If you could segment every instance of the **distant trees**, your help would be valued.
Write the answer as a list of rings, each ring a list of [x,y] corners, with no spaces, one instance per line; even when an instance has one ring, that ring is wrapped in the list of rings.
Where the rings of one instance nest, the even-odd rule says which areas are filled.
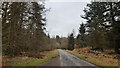
[[[74,44],[75,40],[74,37],[74,33],[71,33],[68,37],[68,50],[73,50],[74,48]]]
[[[61,43],[60,48],[63,49],[67,49],[68,47],[68,38],[67,37],[63,37],[61,38],[60,39]]]
[[[24,2],[3,2],[2,5],[2,9],[1,7],[2,13],[2,40],[3,54],[13,56],[19,55],[24,52],[28,53],[29,54],[36,54],[41,51],[48,50],[52,50],[48,47],[50,47],[49,42],[50,38],[46,35],[44,31],[45,31],[45,20],[46,22],[45,18],[44,13],[45,15],[45,10],[46,10],[43,4],[39,4],[36,2],[28,2],[30,3]]]
[[[102,48],[115,48],[115,52],[118,53],[119,53],[119,49],[120,43],[117,41],[120,41],[119,39],[120,33],[119,28],[120,30],[120,26],[119,26],[120,24],[117,22],[120,22],[120,17],[119,19],[120,15],[120,6],[117,5],[120,5],[120,2],[92,2],[91,4],[87,4],[87,8],[84,9],[85,15],[81,17],[87,20],[86,26],[85,30],[86,28],[86,37],[83,38],[86,39],[87,42],[85,43],[90,45],[87,46],[90,46]]]
[[[59,47],[61,44],[60,38],[57,34],[56,36],[56,40]]]

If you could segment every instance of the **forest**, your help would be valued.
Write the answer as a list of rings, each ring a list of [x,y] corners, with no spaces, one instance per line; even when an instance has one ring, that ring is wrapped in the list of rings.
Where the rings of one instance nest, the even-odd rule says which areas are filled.
[[[104,49],[114,49],[114,50],[116,54],[119,54],[120,52],[119,48],[120,48],[120,20],[120,2],[114,2],[116,3],[110,2],[92,2],[91,4],[87,4],[87,7],[83,10],[85,14],[86,15],[81,15],[81,17],[87,20],[87,23],[84,23],[80,24],[79,30],[79,34],[78,34],[77,38],[74,38],[74,36],[72,32],[71,34],[68,38],[70,42],[69,41],[70,50],[73,50],[74,48],[74,44],[78,44],[77,45],[78,48],[90,46],[93,48],[98,48],[96,49],[104,51]]]
[[[79,22],[81,23],[78,30],[80,32],[79,33],[75,38],[74,32],[72,32],[67,36],[69,37],[62,37],[58,35],[57,35],[54,37],[50,37],[49,33],[45,33],[47,32],[46,27],[46,20],[47,22],[46,16],[46,12],[50,12],[45,7],[45,6],[44,2],[39,3],[35,2],[3,2],[0,7],[0,13],[2,25],[2,56],[16,57],[19,56],[26,56],[30,57],[39,58],[39,56],[43,56],[44,55],[40,54],[41,52],[50,51],[58,49],[69,50],[73,51],[72,50],[80,48],[91,47],[90,51],[91,50],[97,50],[103,52],[106,50],[110,49],[114,51],[109,53],[112,54],[120,54],[120,2],[92,2],[87,4],[83,11],[84,11],[85,14],[83,15],[78,15],[87,21],[86,22]]]

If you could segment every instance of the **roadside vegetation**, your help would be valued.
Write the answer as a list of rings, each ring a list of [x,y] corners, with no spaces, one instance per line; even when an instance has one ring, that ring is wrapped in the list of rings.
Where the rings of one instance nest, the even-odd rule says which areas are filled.
[[[98,66],[105,67],[106,67],[106,68],[110,66],[110,67],[114,66],[112,67],[118,66],[118,59],[114,57],[116,55],[110,55],[103,52],[104,53],[99,54],[93,53],[89,53],[90,47],[88,47],[84,48],[74,49],[73,51],[67,50],[66,51],[82,59],[94,64]]]
[[[41,64],[50,60],[53,58],[57,57],[58,55],[58,51],[57,50],[53,50],[51,51],[47,51],[41,52],[39,53],[43,56],[37,56],[40,58],[36,58],[25,56],[21,57],[23,56],[15,57],[10,57],[4,56],[3,59],[3,66],[38,66],[39,65],[40,67]]]

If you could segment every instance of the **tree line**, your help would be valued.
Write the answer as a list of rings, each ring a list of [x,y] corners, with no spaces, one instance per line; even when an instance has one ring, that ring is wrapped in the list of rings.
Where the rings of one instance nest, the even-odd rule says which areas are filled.
[[[33,56],[30,54],[36,54],[42,51],[51,50],[56,48],[60,48],[72,50],[75,48],[75,44],[76,44],[78,48],[83,47],[89,46],[94,47],[101,48],[102,50],[108,48],[114,48],[114,49],[116,53],[120,53],[119,51],[120,45],[120,6],[120,2],[92,2],[86,5],[88,6],[83,10],[85,14],[85,15],[80,16],[88,21],[85,23],[80,24],[78,37],[77,35],[76,39],[74,36],[74,32],[72,32],[66,39],[65,37],[61,38],[58,36],[55,37],[57,38],[50,38],[49,33],[48,35],[45,33],[46,29],[45,27],[46,23],[46,13],[47,9],[45,7],[44,3],[40,4],[36,2],[3,2],[0,9],[1,10],[2,30],[2,46],[3,54],[6,55],[14,56],[19,55],[26,53],[31,56]]]
[[[31,54],[39,54],[39,52],[47,50],[51,50],[54,49],[53,45],[49,43],[53,43],[50,41],[52,41],[48,35],[47,36],[45,32],[46,30],[45,26],[46,24],[46,19],[45,14],[47,10],[44,5],[44,3],[40,4],[36,2],[3,2],[1,6],[2,8],[1,7],[1,12],[2,18],[1,16],[2,22],[2,49],[3,55],[15,56],[20,55],[25,53],[30,56],[35,56]]]
[[[86,23],[84,23],[80,24],[79,33],[76,39],[75,37],[75,40],[76,41],[69,42],[72,40],[74,40],[71,38],[74,38],[72,35],[72,34],[67,38],[71,39],[70,41],[68,42],[72,43],[77,44],[77,46],[78,48],[83,47],[89,46],[99,48],[101,48],[103,52],[103,49],[112,48],[114,48],[115,53],[120,53],[119,49],[120,47],[120,2],[92,2],[86,5],[88,6],[83,10],[85,14],[86,15],[81,15],[82,18],[87,20]],[[74,50],[74,45],[72,45],[72,50],[73,48]],[[69,44],[68,46],[68,50],[70,46],[71,47]]]

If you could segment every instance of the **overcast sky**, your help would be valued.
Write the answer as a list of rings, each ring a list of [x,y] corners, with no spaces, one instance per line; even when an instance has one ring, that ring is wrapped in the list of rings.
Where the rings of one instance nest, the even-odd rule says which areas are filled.
[[[85,23],[85,20],[80,17],[80,15],[84,15],[83,9],[85,8],[83,7],[86,7],[87,2],[46,2],[46,8],[51,8],[49,13],[48,11],[47,14],[47,24],[46,26],[47,30],[51,37],[57,35],[64,37],[67,37],[73,30],[74,28],[75,34],[76,36],[78,33],[78,29],[80,25],[82,22]]]

